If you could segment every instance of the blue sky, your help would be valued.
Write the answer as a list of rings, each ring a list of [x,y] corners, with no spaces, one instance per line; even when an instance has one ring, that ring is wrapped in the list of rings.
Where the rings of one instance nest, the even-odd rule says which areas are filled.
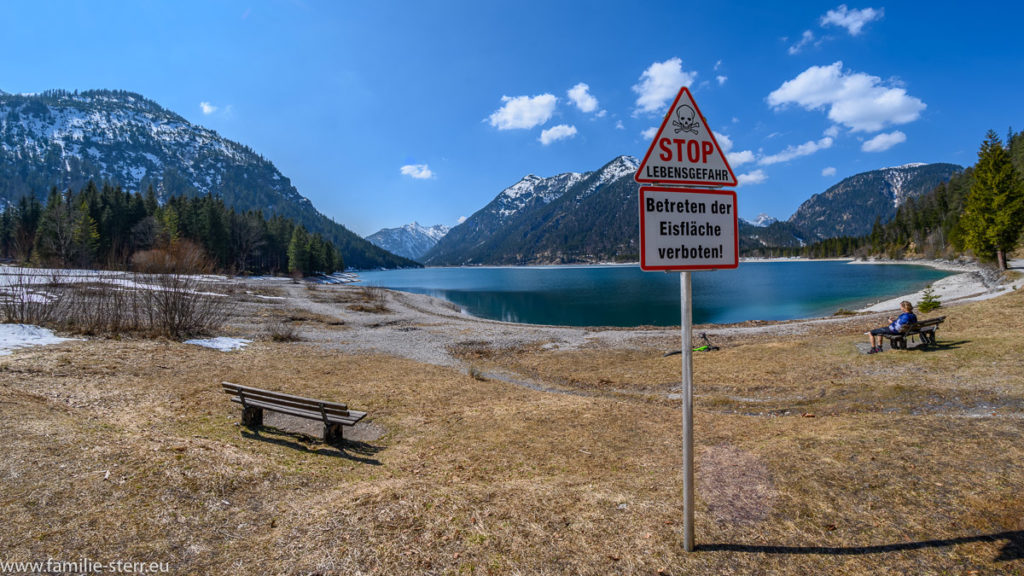
[[[857,172],[914,162],[972,164],[987,130],[1024,129],[1024,54],[1017,35],[1024,13],[1022,2],[711,2],[406,1],[292,0],[192,2],[1,0],[4,53],[0,60],[0,91],[24,93],[55,89],[123,89],[138,92],[194,122],[249,146],[273,162],[319,210],[362,235],[408,223],[455,225],[526,174],[547,175],[595,170],[621,153],[642,157],[679,86],[687,84],[741,181],[737,188],[740,217],[751,219],[762,213],[785,219],[808,197]]]

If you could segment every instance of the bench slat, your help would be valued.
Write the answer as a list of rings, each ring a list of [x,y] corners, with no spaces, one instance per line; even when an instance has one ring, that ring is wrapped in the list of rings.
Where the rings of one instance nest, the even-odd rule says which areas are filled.
[[[296,402],[288,400],[283,400],[271,397],[266,397],[259,394],[246,391],[244,394],[246,404],[252,404],[256,402],[260,402],[290,408],[315,412],[320,415],[320,408],[319,403],[309,402]],[[347,416],[349,412],[347,409],[338,409],[336,405],[324,403],[324,410],[327,414],[342,417]],[[232,399],[237,399],[241,397],[235,394]]]
[[[943,316],[938,318],[929,319],[906,325],[899,335],[911,335],[920,332],[924,329],[930,328],[933,332],[947,317]]]
[[[261,408],[285,414],[318,421],[323,421],[321,413],[289,407],[284,407],[279,404],[270,403],[257,400],[251,400],[247,398],[245,404],[248,406]],[[347,415],[343,416],[328,414],[327,421],[333,423],[338,423],[351,426],[366,416],[367,413],[356,411],[348,411]],[[234,396],[230,401],[241,404],[241,400]]]
[[[261,398],[270,401],[281,401],[295,407],[307,407],[318,411],[321,403],[328,412],[335,411],[347,411],[347,404],[323,401],[283,393],[250,387],[227,382],[222,382],[222,386],[225,392],[237,396],[240,392],[244,393],[247,399],[252,398]]]

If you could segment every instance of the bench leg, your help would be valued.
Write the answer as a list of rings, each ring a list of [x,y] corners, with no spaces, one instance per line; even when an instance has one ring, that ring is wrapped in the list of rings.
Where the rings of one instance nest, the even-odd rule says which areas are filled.
[[[324,441],[329,444],[343,441],[343,428],[342,424],[334,423],[324,425]]]
[[[263,408],[247,406],[243,407],[242,420],[242,424],[248,427],[253,428],[261,427],[263,424]]]

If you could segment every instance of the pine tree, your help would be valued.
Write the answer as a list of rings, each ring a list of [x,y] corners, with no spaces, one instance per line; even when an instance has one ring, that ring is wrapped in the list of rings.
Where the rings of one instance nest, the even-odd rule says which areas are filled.
[[[13,219],[14,210],[9,208],[0,213],[0,258],[9,258],[12,254],[14,234],[14,217]]]
[[[42,205],[35,196],[22,196],[19,200],[14,225],[13,254],[17,260],[24,262],[30,259],[42,213]]]
[[[75,248],[74,253],[78,265],[85,267],[91,266],[95,258],[99,239],[98,223],[90,216],[88,203],[85,199],[81,199],[79,207],[74,216],[73,240]]]
[[[61,194],[54,186],[49,193],[46,205],[41,216],[34,246],[37,258],[43,263],[54,263],[60,266],[67,266],[74,259],[74,226],[73,213],[70,202],[72,194],[70,190],[65,194]]]
[[[922,313],[928,313],[942,306],[941,303],[934,293],[932,287],[928,286],[923,292],[922,299],[918,304],[918,310]]]
[[[979,160],[974,171],[974,179],[961,222],[964,244],[981,259],[995,259],[1000,269],[1006,270],[1006,252],[1013,250],[1024,227],[1024,188],[1011,162],[1009,154],[995,132],[990,130],[979,152]]]
[[[308,234],[305,228],[297,225],[293,231],[287,250],[288,258],[288,270],[290,274],[303,275],[310,271],[310,261],[309,238]]]

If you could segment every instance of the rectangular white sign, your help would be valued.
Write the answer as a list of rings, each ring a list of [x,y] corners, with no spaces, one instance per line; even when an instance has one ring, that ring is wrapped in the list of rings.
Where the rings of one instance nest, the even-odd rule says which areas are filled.
[[[738,220],[736,210],[736,196],[735,191],[682,189],[659,187],[640,187],[641,269],[650,271],[728,269],[738,267]]]

